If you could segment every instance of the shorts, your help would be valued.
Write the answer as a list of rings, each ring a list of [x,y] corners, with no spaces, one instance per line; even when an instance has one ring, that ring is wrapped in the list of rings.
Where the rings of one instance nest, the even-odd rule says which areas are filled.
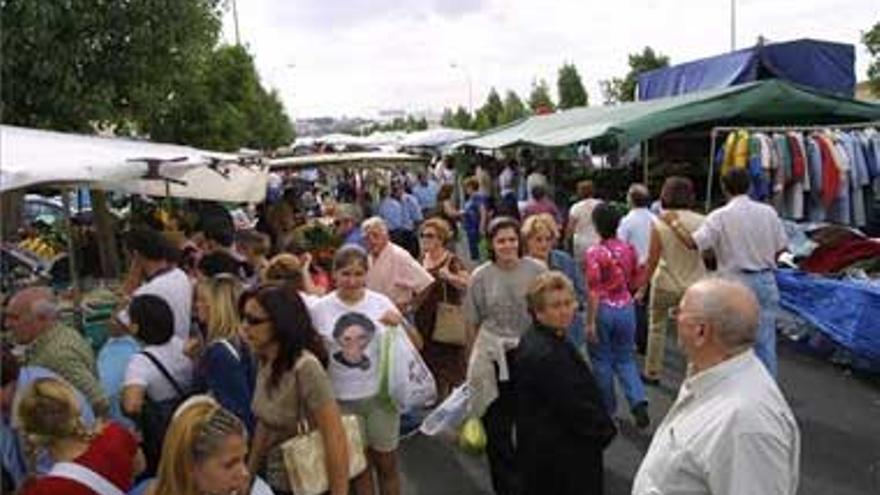
[[[339,404],[343,414],[353,414],[359,417],[365,440],[366,446],[373,450],[384,453],[390,453],[397,449],[399,442],[400,416],[397,410],[378,398],[378,395],[374,397],[356,400],[339,400]]]

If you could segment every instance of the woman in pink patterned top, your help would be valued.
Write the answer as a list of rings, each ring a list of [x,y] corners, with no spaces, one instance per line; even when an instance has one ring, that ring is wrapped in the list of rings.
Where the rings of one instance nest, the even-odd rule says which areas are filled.
[[[601,203],[593,210],[592,219],[602,241],[587,250],[585,256],[585,274],[590,292],[587,329],[590,355],[604,405],[609,415],[614,416],[616,408],[614,385],[615,374],[624,390],[637,426],[641,428],[647,427],[650,421],[647,411],[647,401],[634,355],[636,319],[632,294],[642,282],[638,267],[637,255],[634,246],[615,237],[620,217],[607,203]]]

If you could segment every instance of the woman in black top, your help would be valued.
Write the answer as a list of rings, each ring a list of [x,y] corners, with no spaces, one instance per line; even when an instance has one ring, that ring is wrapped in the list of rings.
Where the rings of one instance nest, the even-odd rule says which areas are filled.
[[[603,451],[615,436],[616,428],[604,409],[595,380],[583,357],[566,338],[567,330],[577,310],[574,290],[570,281],[560,272],[551,271],[538,276],[529,288],[528,302],[535,321],[534,326],[522,338],[517,350],[517,417],[518,461],[521,475],[522,495],[541,495],[603,494]]]

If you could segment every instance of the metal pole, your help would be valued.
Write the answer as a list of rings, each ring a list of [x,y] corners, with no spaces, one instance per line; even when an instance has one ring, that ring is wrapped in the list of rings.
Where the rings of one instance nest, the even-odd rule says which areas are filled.
[[[705,212],[709,213],[711,206],[711,202],[714,174],[714,161],[716,145],[716,131],[712,130],[710,134],[710,143],[709,170],[707,181],[707,191],[705,207]]]
[[[81,307],[82,293],[77,264],[77,255],[70,209],[71,209],[70,194],[71,191],[66,188],[62,190],[62,204],[64,212],[64,219],[67,235],[68,262],[70,275],[71,287],[73,294],[74,321],[78,329],[81,330],[83,325]]]
[[[731,52],[735,51],[736,41],[736,8],[735,6],[736,0],[731,0],[730,5],[730,17],[731,27],[730,36]]]
[[[469,70],[465,69],[466,74],[467,78],[468,88],[468,101],[469,113],[473,115],[472,84],[472,79],[471,74]]]
[[[233,11],[234,23],[235,35],[236,45],[240,45],[240,38],[239,23],[237,9],[237,0],[232,0],[232,7]]]

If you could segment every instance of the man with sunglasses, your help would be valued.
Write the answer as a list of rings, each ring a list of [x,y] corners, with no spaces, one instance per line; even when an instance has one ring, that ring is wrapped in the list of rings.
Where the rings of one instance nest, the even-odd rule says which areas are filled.
[[[656,432],[634,482],[633,495],[697,494],[714,495],[794,495],[797,491],[799,475],[800,435],[794,415],[772,376],[758,358],[753,348],[759,323],[760,306],[751,290],[741,283],[725,279],[709,278],[696,283],[686,291],[680,304],[673,312],[677,322],[679,344],[688,359],[688,375],[681,387],[678,397]]]

